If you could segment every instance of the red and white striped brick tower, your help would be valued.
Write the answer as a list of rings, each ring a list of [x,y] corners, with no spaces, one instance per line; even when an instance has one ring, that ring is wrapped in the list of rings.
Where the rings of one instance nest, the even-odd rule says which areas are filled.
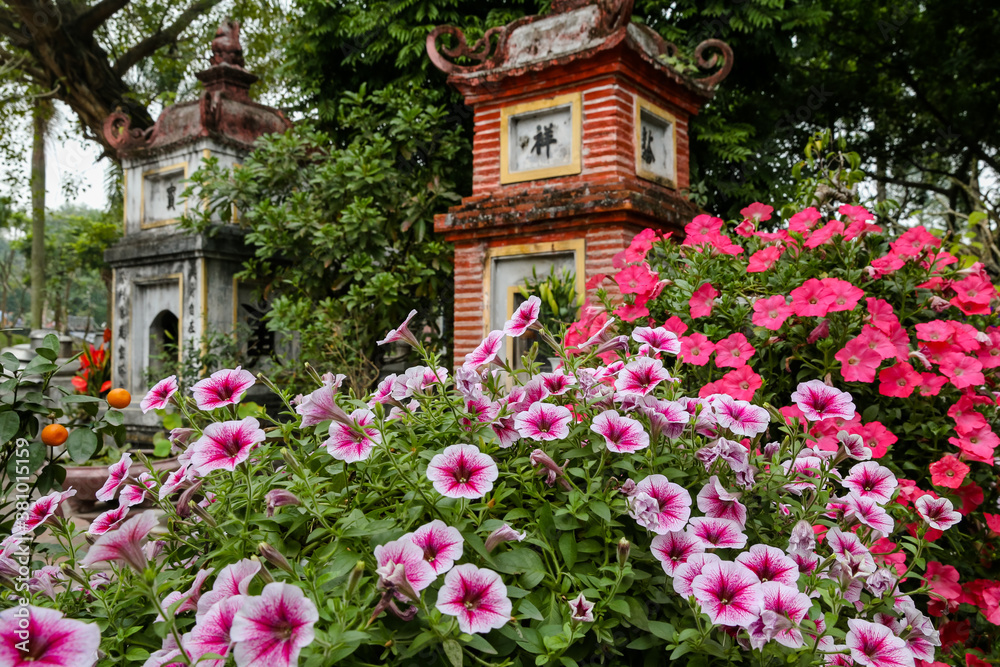
[[[633,0],[612,0],[591,4],[581,0],[555,1],[551,15],[526,17],[501,28],[494,28],[470,48],[460,30],[450,26],[437,27],[427,38],[427,51],[436,66],[449,74],[448,82],[461,92],[474,114],[473,193],[435,220],[435,230],[455,245],[455,358],[457,363],[493,329],[500,328],[515,303],[511,291],[533,264],[544,274],[550,266],[574,268],[579,289],[596,273],[613,273],[612,259],[643,228],[676,229],[698,212],[695,206],[680,193],[689,186],[689,121],[732,67],[733,57],[728,45],[715,39],[701,43],[692,55],[699,67],[716,71],[703,79],[687,77],[665,63],[665,57],[677,55],[676,47],[645,26],[630,22]],[[444,57],[478,60],[473,66],[458,66]],[[453,46],[438,46],[444,34]]]

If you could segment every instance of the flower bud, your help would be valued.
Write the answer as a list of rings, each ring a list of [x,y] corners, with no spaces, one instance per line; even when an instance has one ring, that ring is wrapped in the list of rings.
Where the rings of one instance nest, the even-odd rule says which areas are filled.
[[[281,455],[289,469],[296,474],[303,477],[303,470],[298,460],[285,448],[281,448]]]
[[[198,479],[194,484],[183,492],[177,502],[176,509],[178,516],[185,518],[190,515],[190,505],[195,494],[199,491],[203,484],[203,479]]]
[[[258,548],[261,555],[266,560],[273,565],[293,575],[295,574],[293,567],[283,555],[277,549],[265,542],[260,542]]]
[[[265,584],[274,583],[274,579],[267,569],[262,563],[260,569],[257,574],[260,578]],[[253,561],[259,563],[259,559],[255,554],[249,558]]]
[[[266,506],[266,516],[273,517],[275,508],[288,505],[300,505],[300,500],[294,494],[284,489],[272,489],[265,494]]]
[[[61,570],[63,574],[82,585],[86,589],[90,589],[90,584],[82,575],[78,573],[67,563],[63,563],[61,566]]]
[[[188,506],[191,511],[209,525],[213,527],[217,527],[217,523],[212,516],[208,513],[206,509],[197,504],[193,501],[189,501]]]
[[[629,557],[631,546],[630,542],[626,538],[622,537],[618,543],[617,550],[617,559],[619,566],[623,568],[627,562]]]
[[[364,573],[365,567],[364,561],[359,560],[354,567],[349,575],[347,589],[345,596],[345,600],[351,598],[355,592],[360,581]]]
[[[522,541],[526,536],[526,532],[519,533],[507,524],[505,524],[492,532],[487,538],[485,542],[485,548],[489,553],[500,544],[509,541]]]

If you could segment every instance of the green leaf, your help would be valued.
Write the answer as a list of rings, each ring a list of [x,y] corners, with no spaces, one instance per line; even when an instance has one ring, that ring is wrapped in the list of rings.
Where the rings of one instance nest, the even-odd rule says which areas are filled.
[[[60,346],[59,339],[57,335],[52,333],[48,333],[44,338],[39,348],[45,348],[54,352],[58,352]]]
[[[572,569],[576,563],[577,559],[577,539],[575,533],[567,532],[560,536],[558,545],[567,569]]]
[[[0,357],[0,365],[2,365],[3,369],[11,373],[15,372],[19,368],[20,364],[19,360],[10,352],[4,352]]]
[[[27,364],[22,373],[23,375],[46,374],[51,373],[58,370],[58,366],[41,356],[36,356]]]
[[[98,444],[98,439],[96,434],[91,430],[87,428],[78,428],[71,432],[66,442],[66,448],[70,457],[74,462],[82,464],[89,460],[97,450]]]
[[[40,347],[35,351],[39,356],[43,357],[49,361],[55,361],[58,356],[57,350],[52,349],[45,347]]]
[[[528,572],[539,571],[544,572],[544,566],[540,557],[536,552],[526,548],[516,548],[498,555],[493,559],[498,570],[507,574],[520,574]]]
[[[671,624],[660,621],[648,621],[649,631],[655,636],[668,641],[672,638],[675,632],[675,628]]]
[[[486,639],[479,635],[463,635],[460,638],[466,645],[479,651],[492,655],[496,655],[497,651]]]
[[[460,644],[455,639],[448,639],[443,644],[443,648],[447,658],[453,667],[463,667],[464,655]]]
[[[12,440],[19,430],[20,425],[20,421],[18,413],[11,411],[0,413],[0,444],[5,444]]]
[[[598,500],[590,503],[589,508],[594,514],[606,522],[610,522],[611,518],[610,510],[607,504],[602,501]]]
[[[622,598],[614,598],[608,605],[609,608],[617,612],[627,618],[631,617],[631,610],[627,601]]]
[[[104,420],[109,424],[113,426],[119,426],[123,424],[123,414],[117,410],[111,409],[106,412],[104,416]]]
[[[92,403],[99,403],[103,402],[103,399],[88,395],[74,394],[65,396],[60,399],[61,402],[67,404]]]
[[[133,646],[127,650],[125,656],[128,660],[137,662],[146,661],[149,657],[150,653],[146,650],[142,648]]]
[[[534,620],[543,621],[544,617],[541,613],[527,598],[521,600],[518,609],[518,616],[529,618]]]

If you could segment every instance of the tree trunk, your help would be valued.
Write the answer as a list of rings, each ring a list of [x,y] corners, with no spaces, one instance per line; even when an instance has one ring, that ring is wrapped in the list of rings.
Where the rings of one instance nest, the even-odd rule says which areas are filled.
[[[31,162],[32,239],[32,249],[30,273],[31,283],[31,328],[36,329],[43,327],[45,292],[45,219],[46,169],[45,144],[49,119],[51,115],[52,103],[44,99],[36,99],[33,111],[33,140]]]

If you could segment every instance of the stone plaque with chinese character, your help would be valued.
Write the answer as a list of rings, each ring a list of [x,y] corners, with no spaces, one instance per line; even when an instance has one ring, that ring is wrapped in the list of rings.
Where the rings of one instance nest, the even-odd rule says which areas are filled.
[[[636,148],[636,171],[640,177],[674,187],[676,182],[676,159],[675,134],[673,118],[665,112],[648,104],[640,102],[637,109]]]
[[[580,164],[579,147],[579,97],[571,95],[564,98],[516,106],[504,110],[502,146],[502,182],[515,182],[578,173]]]
[[[182,195],[185,188],[185,165],[181,164],[143,174],[142,211],[141,225],[147,227],[168,224],[179,219],[184,212],[184,203]]]

